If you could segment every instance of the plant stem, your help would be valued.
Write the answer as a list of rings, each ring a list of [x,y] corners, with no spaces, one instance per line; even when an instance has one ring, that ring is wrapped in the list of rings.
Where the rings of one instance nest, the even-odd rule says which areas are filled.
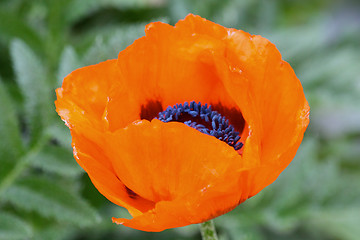
[[[213,222],[213,220],[208,220],[210,221],[204,222],[199,225],[202,237],[203,240],[218,240],[217,234],[216,233],[215,226]]]

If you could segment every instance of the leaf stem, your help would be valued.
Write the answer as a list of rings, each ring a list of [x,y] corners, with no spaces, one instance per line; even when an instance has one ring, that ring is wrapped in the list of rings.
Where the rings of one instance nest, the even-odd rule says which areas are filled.
[[[213,222],[213,220],[209,220],[209,221],[199,224],[200,229],[202,237],[203,240],[218,240],[218,238],[216,232],[215,226]]]

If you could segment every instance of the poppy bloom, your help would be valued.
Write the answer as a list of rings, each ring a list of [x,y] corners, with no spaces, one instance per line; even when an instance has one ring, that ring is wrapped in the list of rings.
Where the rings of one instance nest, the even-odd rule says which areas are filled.
[[[57,89],[56,110],[71,131],[73,150],[76,160],[88,174],[96,188],[110,201],[127,209],[133,219],[113,218],[116,223],[144,231],[156,231],[203,222],[228,212],[272,183],[292,160],[301,142],[309,121],[309,109],[301,84],[289,64],[283,60],[277,48],[265,38],[238,30],[225,28],[198,16],[189,15],[174,26],[159,22],[147,24],[144,36],[119,53],[118,58],[76,70],[66,77],[61,88]]]

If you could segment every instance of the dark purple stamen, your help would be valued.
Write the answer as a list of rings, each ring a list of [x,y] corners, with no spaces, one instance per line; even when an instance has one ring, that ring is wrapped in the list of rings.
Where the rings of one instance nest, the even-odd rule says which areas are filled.
[[[242,149],[243,143],[239,142],[240,138],[239,134],[226,118],[216,111],[213,111],[211,105],[198,103],[193,101],[189,105],[188,101],[183,104],[177,104],[172,107],[170,105],[166,110],[159,113],[157,119],[158,119],[164,122],[169,122],[173,121],[182,122],[187,125],[205,134],[213,136],[233,147],[236,150]]]

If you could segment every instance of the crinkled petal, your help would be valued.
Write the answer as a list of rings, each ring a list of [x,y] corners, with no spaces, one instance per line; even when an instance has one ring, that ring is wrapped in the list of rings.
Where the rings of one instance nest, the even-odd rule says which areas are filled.
[[[107,150],[107,155],[113,158],[113,164],[115,171],[123,183],[134,192],[145,198],[156,202],[162,200],[170,200],[180,196],[185,196],[204,188],[218,181],[225,181],[230,180],[236,170],[241,168],[242,164],[241,157],[232,147],[214,137],[202,133],[184,124],[175,122],[165,123],[155,119],[150,122],[144,120],[133,124],[124,129],[119,130],[106,136],[106,142],[102,144]]]
[[[108,98],[108,94],[111,87],[117,76],[116,60],[110,60],[98,64],[78,69],[71,73],[64,79],[62,87],[56,90],[57,95],[56,106],[58,113],[68,126],[71,129],[79,127],[83,124],[88,128],[102,129],[102,118]]]
[[[222,78],[227,89],[240,108],[249,128],[249,136],[246,140],[243,155],[244,161],[252,160],[256,164],[264,166],[277,166],[274,168],[268,167],[272,172],[271,177],[262,184],[258,184],[256,180],[251,195],[254,195],[269,184],[272,183],[281,172],[292,160],[301,142],[304,133],[309,123],[309,106],[305,98],[301,84],[294,72],[288,63],[282,60],[280,53],[273,44],[260,36],[252,36],[241,31],[233,31],[229,36],[227,42],[227,55],[228,65],[224,65],[222,61],[218,61],[218,68],[223,74]],[[239,94],[239,92],[244,92],[244,94]],[[253,158],[256,153],[257,157]]]
[[[140,113],[141,107],[146,105],[149,101],[157,101],[161,103],[163,109],[174,104],[193,101],[211,104],[216,104],[220,103],[230,108],[235,108],[239,110],[234,102],[227,92],[220,78],[213,60],[214,52],[221,54],[225,49],[222,41],[211,36],[192,34],[182,27],[174,27],[163,23],[157,22],[147,25],[145,33],[147,35],[139,39],[123,51],[119,53],[118,60],[119,71],[126,87],[132,95],[132,101],[138,105],[132,104],[132,111],[136,111]],[[124,126],[118,123],[117,116],[122,114],[127,111],[118,111],[125,108],[120,101],[116,101],[118,93],[114,92],[110,97],[116,100],[109,103],[109,118],[111,129],[115,130]]]
[[[102,194],[111,201],[117,205],[125,207],[134,216],[138,215],[143,212],[145,212],[154,207],[154,203],[145,199],[140,198],[134,199],[129,196],[126,186],[121,181],[116,174],[109,158],[105,153],[100,143],[100,142],[104,142],[104,139],[98,138],[94,141],[87,139],[83,136],[72,131],[73,148],[74,150],[74,156],[79,164],[87,173],[95,186],[99,191]]]
[[[116,220],[135,228],[148,231],[158,231],[168,228],[182,226],[192,223],[198,223],[222,214],[232,209],[247,198],[249,193],[246,174],[240,174],[251,170],[242,168],[242,158],[233,148],[211,136],[202,133],[181,123],[164,123],[158,120],[149,121],[143,120],[118,131],[107,135],[107,142],[103,143],[108,155],[112,157],[115,171],[120,180],[131,190],[133,198],[143,198],[157,203],[155,208],[131,220]]]
[[[134,102],[130,90],[124,86],[124,82],[118,69],[117,60],[109,60],[98,64],[85,67],[76,70],[70,74],[64,79],[62,87],[56,90],[57,95],[57,99],[55,103],[57,112],[65,122],[69,128],[75,131],[80,132],[85,135],[94,135],[90,138],[96,138],[96,132],[105,130],[109,128],[109,102],[118,102],[117,109],[125,109],[128,111],[122,111],[122,115],[116,115],[112,120],[117,122],[122,128],[138,118],[138,111],[133,111],[140,103]]]

